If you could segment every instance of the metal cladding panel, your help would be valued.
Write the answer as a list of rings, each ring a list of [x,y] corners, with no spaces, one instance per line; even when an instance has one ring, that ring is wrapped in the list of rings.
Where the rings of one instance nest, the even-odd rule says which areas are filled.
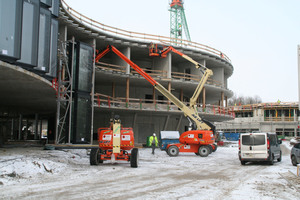
[[[48,75],[52,77],[56,77],[57,75],[57,60],[58,42],[58,33],[59,23],[57,19],[52,18],[51,23],[51,34],[50,51],[50,66]]]
[[[20,59],[21,53],[21,36],[23,4],[23,0],[1,0],[0,3],[0,59],[3,60],[14,61]]]
[[[40,0],[41,4],[47,7],[51,7],[52,5],[52,0]]]
[[[40,10],[39,32],[39,37],[38,56],[38,65],[35,69],[45,72],[49,72],[50,58],[50,49],[51,29],[51,13],[50,11],[46,9],[41,7]]]
[[[53,16],[58,17],[59,15],[59,8],[60,0],[52,0],[52,7],[50,8],[50,12],[51,11]]]
[[[21,55],[21,59],[17,62],[24,65],[33,67],[37,66],[38,52],[39,20],[40,4],[39,0],[24,0],[23,7],[22,29]]]
[[[72,141],[73,144],[84,143],[90,143],[91,137],[91,119],[92,111],[91,96],[88,94],[75,93],[75,95],[72,115],[72,133],[71,137]]]

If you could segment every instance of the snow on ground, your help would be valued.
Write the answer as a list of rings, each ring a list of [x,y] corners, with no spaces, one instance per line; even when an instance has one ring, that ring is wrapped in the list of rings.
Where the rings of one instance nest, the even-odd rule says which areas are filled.
[[[289,155],[290,147],[288,143],[282,144],[283,156],[282,161],[271,166],[265,163],[252,163],[242,166],[238,158],[238,148],[236,143],[223,147],[219,147],[217,151],[204,158],[191,153],[180,153],[178,157],[170,157],[163,151],[156,149],[155,155],[151,155],[151,149],[145,148],[139,150],[140,160],[138,168],[131,168],[129,162],[122,162],[112,163],[108,161],[98,166],[90,166],[87,150],[42,150],[42,148],[14,148],[0,149],[0,199],[127,199],[201,199],[300,199],[299,192],[278,174],[290,171],[296,173],[296,167],[292,166]]]

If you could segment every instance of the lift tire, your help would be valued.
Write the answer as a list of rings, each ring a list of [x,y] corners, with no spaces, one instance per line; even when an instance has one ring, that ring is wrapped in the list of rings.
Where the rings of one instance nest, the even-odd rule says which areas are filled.
[[[210,155],[213,151],[213,147],[210,145],[208,145],[209,151],[210,149],[209,153]]]
[[[99,148],[92,148],[90,154],[90,165],[99,165],[99,163],[103,163],[103,160],[101,160],[101,156],[102,150]]]
[[[174,157],[178,156],[179,152],[179,150],[177,146],[170,146],[167,150],[167,152],[170,157]]]
[[[138,150],[137,148],[133,148],[131,152],[130,163],[130,164],[132,168],[137,168],[139,163],[139,155]]]
[[[200,156],[202,157],[206,157],[210,154],[210,150],[208,146],[200,146],[198,151]]]
[[[213,148],[213,152],[215,152],[216,151],[218,146],[215,144],[213,144],[215,148],[214,150]]]

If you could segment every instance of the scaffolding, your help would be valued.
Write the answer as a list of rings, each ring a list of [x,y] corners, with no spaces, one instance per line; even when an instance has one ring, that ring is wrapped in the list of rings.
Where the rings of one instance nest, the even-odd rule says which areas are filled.
[[[55,144],[67,143],[71,143],[71,130],[70,126],[72,122],[72,116],[73,86],[73,79],[72,75],[74,58],[73,59],[74,54],[74,50],[75,40],[73,36],[71,43],[68,45],[72,45],[72,52],[71,67],[69,67],[69,62],[67,54],[67,47],[68,43],[60,41],[59,58],[59,66],[56,90],[57,92],[57,104],[56,125],[56,131]]]

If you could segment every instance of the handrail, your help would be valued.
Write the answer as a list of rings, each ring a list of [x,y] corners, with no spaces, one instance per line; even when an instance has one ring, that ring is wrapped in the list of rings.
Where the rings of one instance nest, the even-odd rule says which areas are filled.
[[[147,41],[151,42],[155,41],[159,43],[163,43],[169,46],[173,44],[174,42],[173,40],[171,43],[172,38],[174,41],[174,38],[169,37],[150,34],[134,32],[106,25],[102,23],[96,21],[78,12],[69,6],[65,1],[66,0],[61,0],[61,4],[63,8],[68,14],[76,19],[81,23],[97,31],[103,31],[121,36],[134,39],[142,39],[143,41]],[[213,54],[225,60],[230,63],[231,63],[231,61],[227,55],[220,51],[214,48],[196,42],[180,39],[176,39],[179,41],[176,46],[181,46],[188,47],[192,49],[200,50],[209,53]]]
[[[166,100],[140,99],[133,98],[117,97],[111,97],[111,96],[98,93],[96,93],[94,97],[94,106],[99,108],[120,109],[140,110],[147,111],[145,110],[152,111],[162,111],[167,112],[165,111],[178,112],[182,113],[181,112],[178,108],[178,107]],[[228,108],[223,108],[219,106],[213,105],[205,105],[205,108],[202,107],[202,104],[197,104],[198,113],[212,115],[230,117],[234,119],[235,115],[232,109],[227,107]],[[183,102],[187,105],[189,103],[187,102]]]
[[[97,68],[103,70],[105,70],[109,71],[116,72],[126,73],[126,67],[124,66],[115,65],[102,62],[97,62],[96,65]],[[174,79],[179,79],[187,81],[193,81],[198,82],[200,81],[200,77],[197,75],[184,73],[178,72],[172,72],[171,74],[171,78]],[[167,71],[159,70],[152,70],[144,68],[142,68],[142,69],[153,77],[158,78],[167,78]],[[206,83],[206,84],[221,87],[224,85],[221,82],[214,80],[211,78],[210,77]],[[130,74],[134,74],[132,75],[139,74],[135,71],[131,71]]]

